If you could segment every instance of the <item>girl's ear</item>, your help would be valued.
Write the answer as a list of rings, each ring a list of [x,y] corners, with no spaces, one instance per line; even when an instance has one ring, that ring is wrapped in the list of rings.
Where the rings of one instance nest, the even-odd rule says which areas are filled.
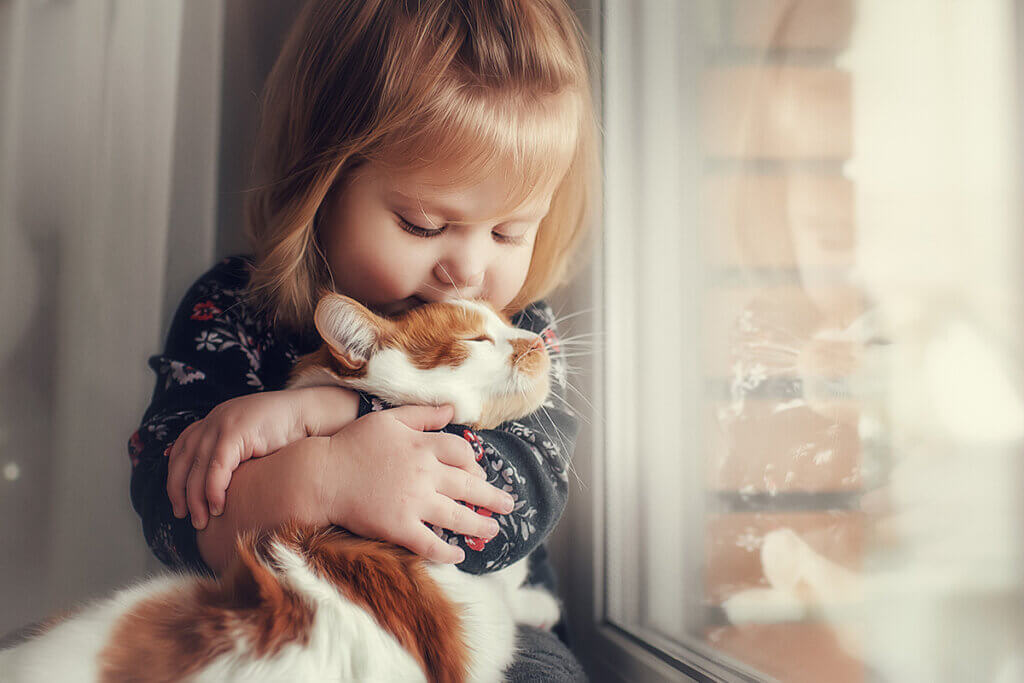
[[[379,345],[384,333],[385,321],[351,298],[331,292],[320,299],[315,312],[314,322],[319,334],[328,346],[332,355],[344,366],[350,370],[358,370],[366,364],[371,354]]]

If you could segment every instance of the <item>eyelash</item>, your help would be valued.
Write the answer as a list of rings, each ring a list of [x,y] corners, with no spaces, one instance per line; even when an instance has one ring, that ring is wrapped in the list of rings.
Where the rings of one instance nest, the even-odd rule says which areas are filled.
[[[438,229],[426,229],[411,223],[399,215],[398,220],[402,229],[416,236],[427,239],[439,236],[446,230],[447,226],[443,226]],[[510,236],[492,232],[492,234],[499,243],[514,246],[525,244],[526,240],[523,236]]]

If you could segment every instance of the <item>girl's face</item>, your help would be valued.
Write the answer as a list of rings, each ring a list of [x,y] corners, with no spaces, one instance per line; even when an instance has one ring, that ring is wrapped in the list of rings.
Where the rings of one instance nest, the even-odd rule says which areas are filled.
[[[390,174],[377,164],[367,163],[357,169],[341,189],[328,195],[318,228],[337,291],[359,301],[382,314],[392,314],[429,302],[458,297],[484,299],[501,311],[512,301],[526,279],[539,222],[546,215],[555,186],[541,189],[523,205],[505,212],[509,187],[505,178],[492,177],[469,187],[449,187],[443,169],[431,168],[400,175]]]

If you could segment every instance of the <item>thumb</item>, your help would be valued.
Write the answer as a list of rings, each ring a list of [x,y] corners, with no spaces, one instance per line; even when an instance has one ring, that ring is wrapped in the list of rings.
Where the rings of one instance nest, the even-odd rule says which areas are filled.
[[[433,406],[415,405],[403,406],[394,408],[389,411],[394,418],[412,429],[419,431],[429,431],[438,430],[449,424],[454,415],[454,407],[448,404],[437,407]]]

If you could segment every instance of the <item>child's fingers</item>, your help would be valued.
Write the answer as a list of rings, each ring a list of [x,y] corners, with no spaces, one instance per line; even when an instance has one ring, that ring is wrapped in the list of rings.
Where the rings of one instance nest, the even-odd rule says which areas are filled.
[[[388,412],[396,419],[412,429],[419,431],[432,431],[441,429],[450,422],[454,414],[454,409],[451,405],[435,406],[410,405],[389,409]]]
[[[185,517],[188,512],[186,497],[186,483],[192,464],[194,450],[190,445],[190,434],[183,432],[172,445],[169,455],[167,484],[166,488],[168,496],[172,506],[173,514],[180,519]]]
[[[444,447],[436,450],[435,455],[440,462],[460,469],[473,476],[484,479],[486,475],[483,469],[476,461],[476,455],[471,445],[464,439],[453,434],[441,433],[436,435],[443,440]]]
[[[483,507],[497,513],[504,514],[511,512],[514,506],[514,499],[506,492],[482,480],[469,475],[460,470],[450,469],[442,472],[436,484],[437,492],[452,500],[464,501],[478,507]]]
[[[417,524],[417,529],[408,543],[400,542],[399,543],[421,557],[434,562],[450,564],[457,564],[465,560],[465,553],[461,548],[446,543],[426,526],[422,524]]]
[[[218,516],[223,512],[225,501],[225,494],[233,473],[241,462],[241,454],[238,446],[222,439],[218,444],[209,463],[205,481],[205,494],[211,516]]]
[[[192,467],[189,472],[186,487],[186,498],[193,526],[197,529],[205,529],[209,516],[205,492],[205,484],[209,459],[219,437],[219,433],[207,433],[202,436],[197,447]]]
[[[433,508],[424,521],[452,531],[458,534],[487,539],[493,538],[499,531],[498,523],[495,519],[480,514],[463,505],[457,503],[453,500],[444,496],[438,496]]]

